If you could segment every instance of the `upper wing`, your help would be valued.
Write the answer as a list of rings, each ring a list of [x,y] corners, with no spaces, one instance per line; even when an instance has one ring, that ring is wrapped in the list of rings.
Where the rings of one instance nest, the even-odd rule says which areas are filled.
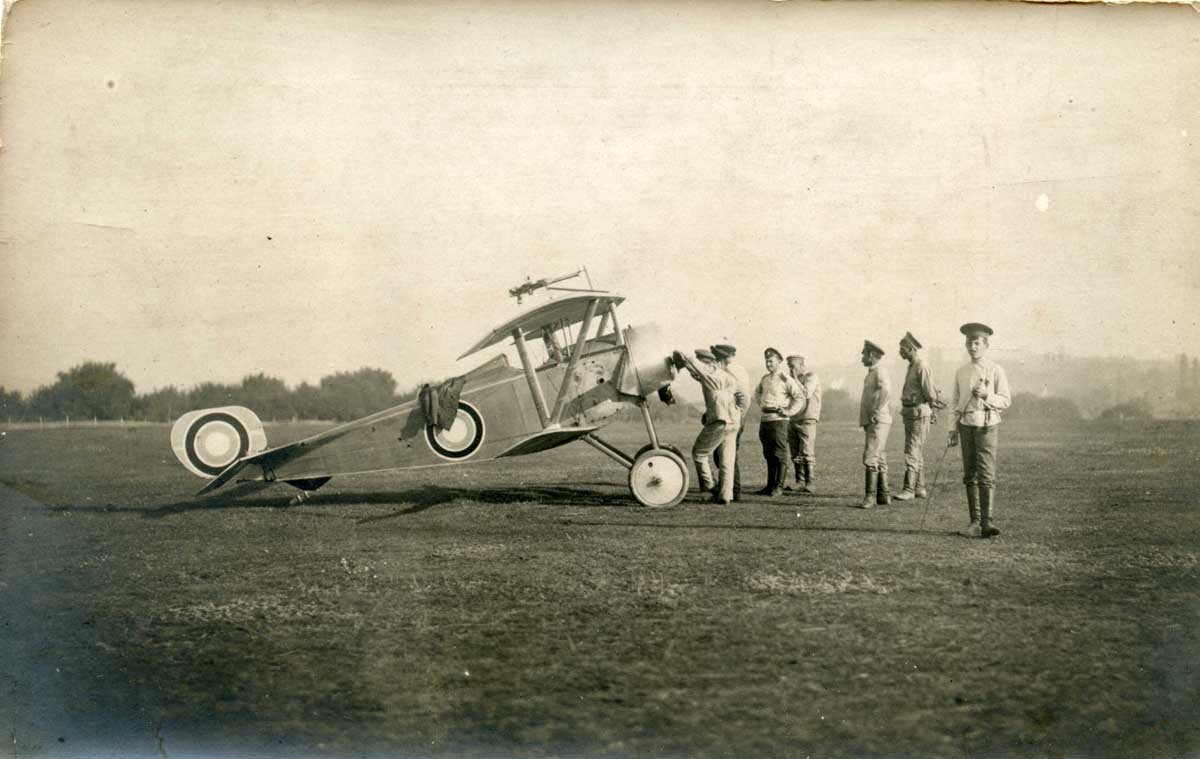
[[[583,321],[589,303],[593,300],[600,300],[595,313],[599,314],[610,305],[618,305],[625,300],[622,296],[603,293],[594,293],[585,295],[572,296],[549,302],[537,308],[522,314],[495,328],[461,355],[460,359],[491,346],[510,337],[515,329],[521,329],[527,338],[540,333],[545,326],[562,323],[573,324]]]

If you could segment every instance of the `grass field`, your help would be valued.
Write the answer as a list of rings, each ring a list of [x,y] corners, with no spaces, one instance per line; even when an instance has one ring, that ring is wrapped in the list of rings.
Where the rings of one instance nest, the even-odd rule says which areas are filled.
[[[673,510],[642,510],[629,497],[622,470],[583,444],[506,462],[335,480],[302,506],[285,507],[291,491],[283,485],[235,500],[193,500],[200,483],[175,463],[165,427],[9,430],[0,442],[0,603],[3,613],[1,714],[11,741],[1,756],[795,756],[799,757],[1196,756],[1200,751],[1200,516],[1200,425],[1177,422],[1122,429],[1094,426],[1060,429],[1010,423],[1001,428],[1000,539],[968,540],[953,533],[966,522],[956,449],[950,453],[925,524],[922,501],[867,512],[849,508],[861,498],[860,431],[847,425],[823,425],[818,441],[819,493],[715,507],[695,495]],[[742,450],[750,486],[765,480],[752,429]],[[620,425],[604,435],[630,450],[645,442],[639,427]],[[661,429],[664,439],[688,451],[695,426]],[[895,428],[890,444],[893,487],[899,486],[901,433]],[[276,425],[267,434],[280,443],[307,430]],[[930,444],[931,469],[940,451],[941,433]]]

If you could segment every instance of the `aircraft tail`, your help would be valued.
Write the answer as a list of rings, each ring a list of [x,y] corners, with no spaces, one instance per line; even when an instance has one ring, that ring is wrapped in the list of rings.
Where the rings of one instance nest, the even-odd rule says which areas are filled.
[[[195,475],[206,478],[214,478],[226,471],[232,464],[247,456],[266,450],[267,442],[261,421],[251,410],[239,405],[190,411],[176,421],[171,432],[172,447],[181,464]]]

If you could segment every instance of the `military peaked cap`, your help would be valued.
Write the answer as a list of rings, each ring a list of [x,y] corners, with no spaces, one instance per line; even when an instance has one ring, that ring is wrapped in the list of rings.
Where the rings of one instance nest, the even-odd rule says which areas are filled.
[[[881,356],[886,355],[885,351],[875,343],[869,340],[864,340],[864,346],[863,350],[868,350],[877,353]]]
[[[694,354],[697,358],[705,360],[715,360],[714,354],[708,349],[701,348],[695,350]]]
[[[971,336],[980,335],[989,336],[993,335],[993,329],[986,325],[981,323],[965,323],[960,328],[960,332],[967,336]]]
[[[736,355],[736,349],[734,346],[725,344],[719,344],[710,346],[711,351],[717,359],[723,359]]]
[[[768,358],[773,355],[779,360],[782,361],[783,360],[783,356],[780,351],[772,347],[768,347],[764,352],[764,358]]]
[[[923,347],[921,343],[917,339],[911,332],[906,331],[905,335],[901,340],[901,345],[906,343],[912,347],[919,349]]]

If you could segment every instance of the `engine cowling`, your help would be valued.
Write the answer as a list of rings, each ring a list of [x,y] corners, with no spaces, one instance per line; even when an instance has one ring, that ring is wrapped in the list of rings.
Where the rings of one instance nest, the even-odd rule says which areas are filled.
[[[261,422],[252,410],[239,406],[227,406],[192,411],[181,416],[172,427],[171,436],[172,447],[181,464],[195,475],[206,478],[213,478],[239,458],[265,450],[268,444]]]
[[[629,362],[620,380],[620,391],[627,394],[647,397],[657,392],[660,388],[668,386],[674,379],[677,371],[670,359],[671,351],[654,324],[645,324],[627,328],[625,332],[625,340],[629,357]]]

